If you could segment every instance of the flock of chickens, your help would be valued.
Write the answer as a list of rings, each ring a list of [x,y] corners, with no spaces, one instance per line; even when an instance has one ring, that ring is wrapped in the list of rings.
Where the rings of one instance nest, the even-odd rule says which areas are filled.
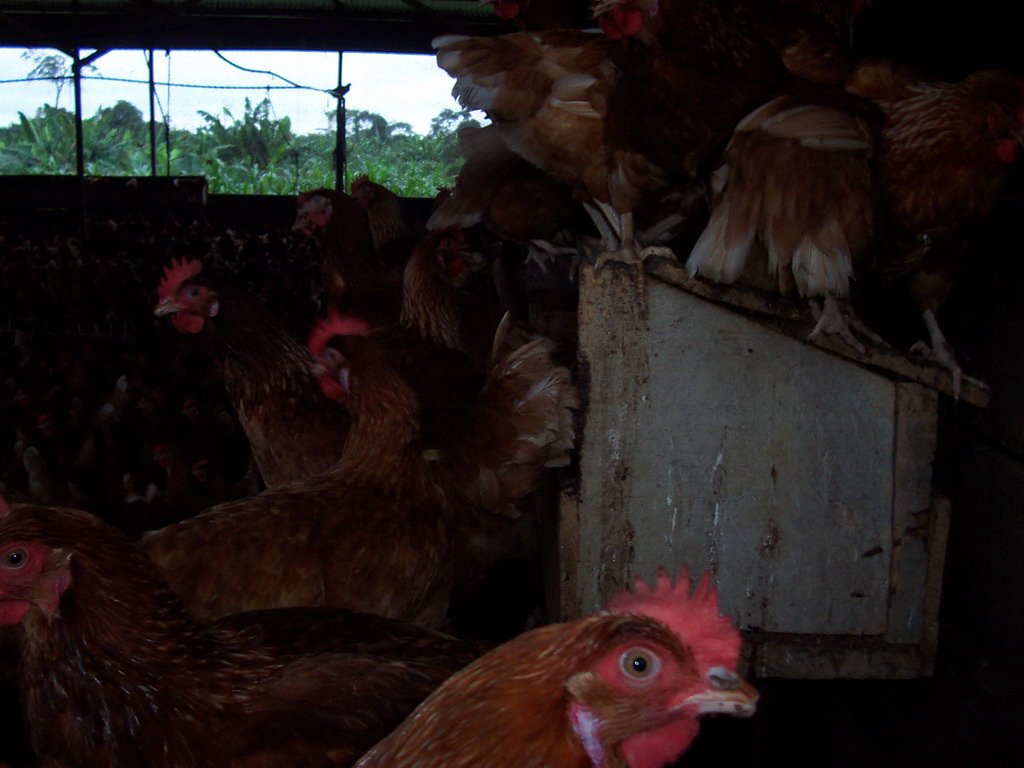
[[[458,228],[413,236],[395,206],[360,204],[368,193],[397,204],[388,190],[361,179],[350,194],[321,189],[299,197],[296,224],[320,243],[323,314],[303,345],[269,306],[209,274],[192,258],[172,259],[155,288],[153,313],[221,361],[221,377],[266,488],[132,539],[96,515],[67,506],[0,500],[0,628],[17,635],[17,687],[36,764],[60,766],[262,766],[437,765],[476,762],[655,766],[674,761],[696,736],[699,715],[716,712],[750,715],[758,694],[737,675],[741,634],[720,612],[709,574],[694,588],[685,571],[615,595],[601,614],[523,632],[504,644],[448,634],[450,604],[475,589],[549,469],[569,464],[578,396],[567,368],[556,361],[554,343],[496,311],[493,304],[457,287],[474,258],[469,243]]]
[[[721,283],[742,282],[773,293],[806,298],[816,321],[810,337],[834,333],[859,350],[882,339],[860,319],[855,299],[911,301],[923,319],[930,341],[914,349],[951,370],[956,389],[963,372],[936,316],[968,254],[971,230],[991,212],[1024,138],[1024,77],[1005,71],[978,71],[958,82],[942,82],[917,75],[903,64],[878,56],[854,57],[850,37],[863,0],[598,0],[590,4],[501,1],[498,14],[515,21],[520,31],[491,38],[444,36],[434,40],[439,65],[455,79],[454,93],[465,107],[484,111],[492,123],[465,133],[465,168],[434,223],[487,224],[504,237],[544,238],[566,222],[573,208],[555,190],[565,190],[587,210],[603,242],[597,263],[667,256],[685,262],[690,274]],[[536,209],[516,230],[507,201],[522,184]],[[565,28],[580,21],[587,8],[601,31]],[[546,185],[545,197],[533,194],[538,185]]]
[[[935,318],[974,225],[990,210],[1024,137],[1024,78],[984,71],[952,85],[919,78],[892,61],[851,59],[848,31],[861,3],[849,0],[599,0],[593,4],[498,0],[495,11],[520,29],[502,36],[437,38],[438,63],[456,79],[455,92],[465,106],[485,111],[492,123],[462,132],[465,163],[453,188],[440,195],[424,232],[407,222],[395,195],[363,178],[347,193],[320,188],[299,196],[295,226],[316,242],[321,313],[303,342],[292,319],[181,252],[167,264],[152,290],[152,311],[213,359],[262,484],[133,538],[67,499],[0,498],[0,628],[18,641],[18,695],[39,766],[391,766],[521,765],[656,768],[679,760],[705,713],[752,714],[758,695],[737,673],[741,634],[720,612],[708,573],[694,589],[686,571],[618,593],[595,616],[533,628],[502,643],[453,634],[452,606],[476,597],[553,468],[570,465],[579,395],[553,343],[467,287],[481,231],[552,254],[557,233],[578,227],[581,206],[602,240],[598,263],[678,256],[680,229],[702,222],[686,262],[693,275],[809,298],[817,320],[812,334],[838,334],[857,348],[876,336],[859,321],[851,300],[853,280],[908,278],[938,361],[960,370]],[[583,31],[589,12],[602,30]]]

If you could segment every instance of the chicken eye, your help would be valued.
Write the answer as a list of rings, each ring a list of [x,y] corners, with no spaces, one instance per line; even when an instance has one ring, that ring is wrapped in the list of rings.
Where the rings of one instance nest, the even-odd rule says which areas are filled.
[[[341,352],[331,347],[326,347],[323,354],[323,359],[330,363],[335,367],[339,367],[345,363],[346,359]]]
[[[200,297],[200,290],[197,286],[193,286],[186,289],[185,295],[189,298],[195,299]]]
[[[15,548],[3,555],[2,562],[4,567],[13,570],[19,569],[27,563],[28,559],[28,554],[26,550],[22,548]]]
[[[642,681],[650,679],[660,671],[660,662],[656,655],[644,649],[631,649],[623,653],[620,660],[620,665],[623,672],[630,678],[637,681]]]

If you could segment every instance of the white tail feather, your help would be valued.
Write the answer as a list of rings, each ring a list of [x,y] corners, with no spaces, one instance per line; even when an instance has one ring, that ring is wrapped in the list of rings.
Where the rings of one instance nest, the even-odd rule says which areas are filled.
[[[716,282],[729,284],[736,281],[744,270],[754,241],[755,234],[753,230],[744,233],[742,238],[728,246],[725,241],[729,218],[730,204],[724,200],[716,206],[708,224],[697,241],[685,266],[693,277],[697,275]]]
[[[795,282],[801,296],[821,297],[827,295],[843,297],[848,294],[850,281],[853,276],[852,260],[848,250],[824,252],[812,241],[807,237],[796,249],[793,255],[792,270]]]

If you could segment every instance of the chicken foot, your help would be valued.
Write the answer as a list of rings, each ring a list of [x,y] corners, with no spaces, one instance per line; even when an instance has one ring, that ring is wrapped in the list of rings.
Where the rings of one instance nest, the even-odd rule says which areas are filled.
[[[583,205],[585,210],[597,229],[607,252],[618,250],[623,240],[623,226],[621,218],[611,205],[596,200],[592,203],[584,201]]]
[[[668,247],[654,246],[641,247],[635,236],[633,212],[629,211],[620,214],[610,205],[598,202],[600,216],[596,216],[589,206],[587,209],[602,235],[605,249],[597,258],[596,268],[599,269],[611,261],[642,267],[646,259],[653,257],[667,257],[675,259],[675,255]],[[610,231],[614,226],[615,232]]]
[[[921,314],[929,334],[931,346],[922,341],[918,342],[911,347],[910,353],[933,361],[948,369],[951,373],[954,400],[959,400],[964,374],[956,358],[955,353],[941,331],[935,312],[930,309],[924,309]]]
[[[817,321],[815,327],[807,337],[809,342],[824,334],[837,336],[863,355],[866,351],[864,344],[855,336],[854,331],[864,338],[878,345],[887,346],[886,342],[864,323],[860,319],[846,301],[842,302],[835,296],[830,294],[825,296],[821,306],[813,299],[808,300],[812,313]]]

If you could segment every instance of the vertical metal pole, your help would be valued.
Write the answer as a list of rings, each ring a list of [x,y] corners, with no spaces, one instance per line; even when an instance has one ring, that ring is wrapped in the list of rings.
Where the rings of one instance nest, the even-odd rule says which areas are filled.
[[[164,129],[164,138],[166,167],[165,176],[171,176],[171,157],[172,143],[170,131],[170,121],[172,112],[171,105],[171,49],[164,49],[164,52],[167,64],[166,69],[166,78],[168,85],[166,95],[166,104],[165,106],[167,118],[163,121]]]
[[[338,100],[336,134],[335,163],[336,176],[335,187],[336,191],[345,191],[345,182],[347,159],[346,132],[346,117],[345,94],[347,90],[343,84],[343,51],[338,51],[338,77],[337,96]]]
[[[82,62],[80,56],[80,49],[75,47],[72,68],[75,103],[75,127],[76,149],[76,172],[78,176],[84,176],[84,138],[82,108],[81,78]]]
[[[80,210],[83,226],[83,233],[88,237],[87,222],[86,188],[84,170],[84,136],[82,106],[81,79],[82,62],[79,47],[74,47],[72,68],[75,105],[75,134],[76,156],[76,172],[79,184],[80,202]]]
[[[154,49],[150,48],[147,52],[148,57],[147,61],[148,65],[149,85],[149,136],[150,158],[150,168],[151,176],[157,177],[157,144],[155,112],[155,94]]]

